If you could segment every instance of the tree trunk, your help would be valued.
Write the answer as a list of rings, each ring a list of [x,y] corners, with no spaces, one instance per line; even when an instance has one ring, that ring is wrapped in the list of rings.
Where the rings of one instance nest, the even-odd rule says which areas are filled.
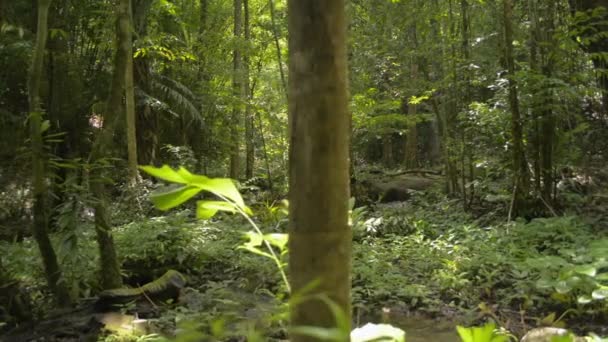
[[[541,92],[543,100],[543,109],[541,122],[541,132],[540,157],[543,183],[542,190],[542,196],[548,203],[552,203],[552,195],[554,179],[553,174],[553,149],[555,137],[555,119],[552,108],[553,104],[553,89],[547,87]],[[556,9],[554,1],[549,1],[547,13],[544,20],[545,26],[543,30],[542,48],[541,50],[543,63],[542,70],[543,76],[549,80],[552,76],[554,65],[554,53],[553,51],[555,44],[553,37],[555,29],[554,19]]]
[[[126,57],[125,88],[126,104],[126,128],[128,156],[129,182],[131,186],[136,185],[138,178],[138,172],[136,124],[135,108],[134,85],[133,54],[132,45],[132,15],[131,0],[121,0],[121,8],[127,7],[126,19],[126,23],[121,23],[121,25],[126,25],[126,28],[121,26],[121,30],[125,30],[125,44],[128,50]]]
[[[140,101],[140,105],[136,107],[137,161],[143,165],[151,165],[155,163],[159,148],[158,129],[159,131],[158,113],[152,109],[148,101]],[[133,30],[135,34],[134,41],[145,38],[148,33],[147,17],[152,4],[152,0],[133,0],[132,7],[132,14]],[[139,56],[133,60],[133,64],[134,84],[144,93],[149,94],[151,90],[151,77],[150,60],[148,56]]]
[[[608,11],[599,12],[596,10],[602,7],[608,10],[608,0],[569,0],[571,11],[574,15],[578,11],[585,12],[588,16],[588,20],[577,20],[576,24],[580,30],[582,38],[589,42],[580,45],[586,53],[595,54],[591,58],[595,69],[597,73],[597,82],[602,94],[602,112],[604,119],[608,120],[608,64],[604,55],[608,52],[608,40],[604,38],[607,30],[608,32]]]
[[[524,151],[523,140],[523,127],[520,113],[517,86],[515,78],[515,67],[513,51],[513,30],[512,26],[513,14],[513,9],[512,0],[503,0],[504,27],[505,47],[504,56],[509,77],[509,84],[508,88],[510,111],[511,109],[511,140],[514,187],[514,192],[513,213],[517,214],[522,207],[529,190],[529,180],[527,164]]]
[[[112,147],[114,132],[123,111],[122,98],[125,92],[125,86],[128,58],[132,48],[128,39],[129,23],[129,0],[121,0],[118,7],[117,32],[117,48],[114,60],[113,77],[104,115],[104,124],[93,145],[90,160],[97,165],[91,170],[91,190],[96,200],[94,208],[95,214],[95,229],[100,252],[101,280],[101,285],[103,289],[117,288],[122,286],[122,279],[120,271],[120,265],[117,258],[111,231],[111,225],[107,209],[108,203],[106,189],[106,170],[98,164],[103,160],[112,156]]]
[[[242,98],[242,84],[241,80],[242,76],[242,64],[240,46],[240,42],[237,42],[237,46],[233,49],[233,93],[234,97],[233,102],[233,107],[231,117],[230,132],[231,136],[230,169],[230,178],[235,179],[239,179],[239,169],[240,165],[239,158],[239,135],[242,104],[239,103]],[[242,0],[234,0],[234,36],[237,41],[241,39],[242,23]]]
[[[289,113],[291,138],[290,151],[290,215],[289,234],[291,287],[296,295],[308,287],[307,296],[325,295],[343,311],[347,325],[351,322],[350,289],[351,230],[348,223],[349,175],[349,134],[350,120],[348,108],[345,9],[344,0],[289,0]],[[326,302],[310,297],[306,300],[295,303],[291,308],[291,327],[313,326],[318,327],[336,327],[336,320]],[[317,338],[292,333],[291,342],[322,341]],[[348,340],[349,331],[345,331],[344,341]],[[317,286],[309,287],[317,281]]]
[[[29,120],[32,155],[32,190],[34,199],[33,208],[33,222],[32,233],[37,243],[41,256],[48,285],[60,306],[69,306],[71,301],[65,282],[61,282],[62,275],[55,251],[48,235],[49,217],[50,209],[48,200],[47,175],[47,170],[42,135],[42,127],[43,123],[40,93],[44,55],[48,33],[48,14],[51,0],[38,0],[38,11],[37,32],[31,67],[28,80],[28,96],[30,116]]]
[[[274,4],[274,0],[269,0],[269,3],[271,18],[273,32],[273,36],[277,57],[277,61],[279,68],[279,70],[281,81],[285,95],[287,95],[287,83],[283,66],[282,55],[279,40],[279,36],[278,27],[276,21],[276,16]]]
[[[252,103],[253,91],[250,85],[250,67],[249,48],[243,58],[244,80],[243,95],[245,102],[245,132],[246,154],[246,168],[245,173],[247,179],[253,178],[254,174],[255,152],[254,121],[254,117],[252,109]],[[251,44],[250,20],[249,15],[249,0],[243,0],[244,10],[244,35],[245,41],[249,44]]]
[[[407,97],[405,100],[407,104],[407,116],[414,122],[409,123],[409,127],[406,135],[405,154],[405,167],[409,169],[417,168],[419,166],[418,159],[418,137],[416,117],[417,112],[417,108],[416,104],[411,103]],[[416,54],[417,40],[416,24],[414,23],[410,29],[410,33],[414,48],[414,56],[411,57],[410,72],[410,78],[413,84],[417,83],[418,75],[418,63]]]

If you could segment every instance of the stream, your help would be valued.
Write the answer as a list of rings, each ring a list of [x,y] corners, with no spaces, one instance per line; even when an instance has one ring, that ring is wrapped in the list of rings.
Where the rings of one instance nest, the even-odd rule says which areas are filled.
[[[389,315],[385,313],[381,319],[375,319],[370,321],[380,322],[381,321],[399,328],[406,332],[406,342],[460,342],[461,340],[456,330],[457,323],[449,320],[443,320],[431,319],[426,317],[406,315],[406,314],[391,312]]]

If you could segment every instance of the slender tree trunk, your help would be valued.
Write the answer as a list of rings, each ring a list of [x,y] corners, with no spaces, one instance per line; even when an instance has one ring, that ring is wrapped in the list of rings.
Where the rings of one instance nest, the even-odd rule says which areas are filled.
[[[48,34],[48,16],[51,0],[38,0],[37,32],[32,61],[29,73],[28,86],[28,96],[30,116],[29,120],[32,155],[32,190],[34,198],[33,211],[33,222],[32,233],[37,243],[41,256],[48,285],[60,306],[69,306],[71,301],[65,282],[61,282],[62,275],[55,251],[48,235],[50,209],[48,200],[47,171],[42,135],[42,128],[43,124],[40,91],[45,50]]]
[[[113,138],[118,122],[122,118],[121,113],[124,109],[122,103],[122,99],[125,92],[125,85],[128,59],[132,49],[128,36],[130,28],[129,23],[129,0],[121,0],[118,7],[117,32],[117,48],[114,60],[113,77],[104,115],[104,124],[93,145],[90,158],[93,163],[98,164],[91,172],[91,190],[96,199],[94,207],[95,213],[95,229],[100,252],[101,284],[104,289],[118,288],[122,286],[122,279],[120,271],[120,265],[116,253],[111,230],[112,229],[107,208],[108,204],[105,180],[106,173],[99,163],[104,159],[112,156],[112,148]]]
[[[231,124],[230,128],[231,138],[230,167],[230,178],[235,179],[239,179],[239,173],[240,163],[239,158],[240,140],[239,136],[241,116],[241,110],[242,106],[239,102],[242,98],[242,59],[240,47],[238,43],[233,52],[233,88],[234,102],[231,117]],[[242,33],[242,0],[234,0],[234,36],[236,40],[240,40]]]
[[[393,152],[392,135],[389,133],[385,133],[382,137],[382,158],[383,164],[387,167],[392,167],[394,159]]]
[[[125,45],[127,45],[128,51],[126,58],[125,88],[126,104],[126,123],[128,158],[129,178],[129,183],[133,186],[137,183],[138,179],[137,141],[136,128],[135,100],[134,91],[134,79],[132,41],[132,13],[131,0],[121,0],[124,4],[121,3],[121,7],[126,7],[127,11],[126,15],[127,19],[126,25],[125,40]]]
[[[512,26],[513,16],[513,9],[512,0],[503,0],[504,27],[505,47],[505,60],[509,77],[509,85],[508,89],[509,97],[509,103],[511,111],[511,136],[512,158],[514,177],[514,199],[513,212],[517,215],[523,205],[529,190],[529,180],[528,169],[524,151],[523,140],[523,127],[520,113],[517,86],[515,78],[515,66],[513,50],[513,30]]]
[[[408,131],[406,135],[405,154],[405,168],[415,168],[419,166],[418,155],[418,134],[416,118],[417,110],[416,104],[410,103],[408,98],[406,98],[407,107],[407,115],[413,122],[409,124]],[[416,83],[418,78],[418,57],[416,56],[417,38],[417,30],[415,22],[410,29],[410,33],[414,48],[413,56],[411,57],[410,68],[410,78],[412,83]]]
[[[159,148],[158,129],[159,131],[158,114],[151,107],[148,101],[141,101],[140,105],[135,107],[136,111],[137,159],[140,164],[147,165],[151,165],[155,163]],[[144,39],[148,35],[147,24],[148,15],[153,0],[133,0],[132,5],[132,12],[133,32],[135,33],[134,42],[140,39]],[[148,56],[139,56],[133,60],[133,66],[134,82],[138,89],[145,93],[149,94],[151,90],[151,79],[150,60]]]
[[[553,149],[555,137],[555,119],[552,108],[553,106],[553,89],[547,86],[543,91],[543,109],[541,123],[541,136],[540,154],[543,183],[542,191],[542,195],[545,200],[550,203],[552,202],[552,196],[554,179],[553,174]],[[546,79],[550,79],[553,75],[554,61],[554,48],[555,44],[553,37],[555,30],[555,14],[556,10],[554,1],[549,1],[545,17],[544,24],[542,44],[542,58],[543,62],[542,71],[543,75]]]
[[[471,32],[469,4],[468,0],[461,0],[461,7],[462,27],[461,34],[463,65],[463,110],[468,111],[472,99],[470,86],[471,80],[469,66],[471,58],[470,47],[470,40]],[[473,152],[469,147],[469,138],[467,132],[469,124],[466,119],[462,124],[462,160],[463,204],[466,211],[469,208],[474,196],[474,179]],[[466,177],[467,171],[469,174],[469,178]],[[469,183],[469,189],[466,188]],[[467,196],[469,200],[467,202]]]
[[[255,152],[254,121],[254,115],[252,109],[252,105],[253,89],[251,89],[250,80],[250,53],[248,49],[243,58],[244,80],[244,98],[246,103],[245,106],[245,132],[246,154],[246,178],[248,179],[252,178],[254,174]],[[249,13],[249,0],[243,0],[244,10],[244,35],[245,41],[249,44],[251,44],[250,20]]]
[[[290,220],[289,239],[290,255],[290,280],[294,293],[299,294],[308,287],[307,295],[324,294],[344,312],[346,325],[351,322],[350,289],[351,230],[348,224],[349,174],[349,144],[350,118],[348,110],[346,42],[345,0],[289,0],[289,106],[291,139],[290,150]],[[336,327],[336,320],[328,304],[316,298],[310,298],[294,304],[291,308],[291,327],[313,326],[318,327]],[[309,336],[292,334],[290,341],[297,342],[322,340]],[[344,341],[348,341],[348,332],[345,332]],[[318,281],[317,286],[309,286]]]
[[[414,120],[414,122],[410,124],[406,137],[405,154],[405,168],[411,169],[419,167],[418,152],[418,133],[417,124]],[[407,103],[407,114],[410,119],[416,120],[417,110],[417,105],[415,104],[409,103],[409,99],[406,99]],[[416,62],[413,62],[411,69],[413,80],[415,80],[417,76],[417,66]]]
[[[285,95],[288,96],[287,87],[287,83],[284,70],[280,45],[279,38],[278,26],[276,22],[276,16],[274,2],[273,0],[269,0],[269,4],[273,31],[273,35],[277,57],[277,62],[278,64],[281,81]]]

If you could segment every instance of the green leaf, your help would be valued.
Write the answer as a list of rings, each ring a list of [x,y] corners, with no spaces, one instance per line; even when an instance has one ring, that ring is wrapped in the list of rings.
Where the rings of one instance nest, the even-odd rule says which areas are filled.
[[[594,267],[590,265],[580,265],[575,267],[574,271],[580,274],[583,274],[588,276],[593,277],[596,275],[597,271],[598,270]]]
[[[189,182],[183,178],[183,174],[176,171],[167,165],[164,165],[160,168],[152,166],[140,166],[140,169],[145,172],[156,178],[170,182],[183,184],[187,184]]]
[[[580,296],[577,298],[577,302],[580,304],[587,304],[591,302],[592,302],[593,298],[592,297],[587,295],[582,295],[584,296]]]
[[[50,127],[50,122],[49,120],[45,120],[41,123],[40,132],[41,134],[48,130]]]
[[[556,284],[555,289],[558,293],[563,294],[570,292],[572,289],[569,285],[567,281],[560,281]]]
[[[234,204],[228,202],[220,201],[197,201],[197,218],[202,219],[209,219],[215,215],[218,211],[222,211],[234,213],[237,211]]]
[[[478,327],[466,328],[461,326],[457,326],[457,330],[463,342],[508,342],[508,337],[500,335],[496,335],[494,332],[495,328],[495,325],[490,323],[485,325],[486,326]]]
[[[601,288],[596,290],[592,292],[592,298],[596,300],[603,300],[607,298],[608,296],[608,287],[601,287]]]
[[[158,190],[151,194],[151,199],[154,205],[159,209],[165,211],[175,207],[185,202],[200,192],[201,190],[195,187],[189,186],[184,186],[166,191]]]
[[[608,280],[608,273],[601,273],[595,276],[596,281],[597,280],[600,281],[604,281]]]
[[[285,249],[288,242],[288,234],[276,233],[271,233],[273,234],[268,234],[264,235],[264,239],[270,243],[272,245],[277,247],[282,251]]]

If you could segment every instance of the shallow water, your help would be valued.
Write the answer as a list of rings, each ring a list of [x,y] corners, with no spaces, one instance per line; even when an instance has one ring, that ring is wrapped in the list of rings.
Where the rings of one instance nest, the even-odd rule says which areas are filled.
[[[411,316],[392,312],[388,315],[385,311],[382,318],[373,320],[377,322],[380,321],[402,329],[406,332],[406,342],[459,342],[461,341],[456,331],[456,323],[446,320],[439,320],[416,316]]]
[[[451,322],[445,322],[426,319],[418,317],[407,317],[392,321],[392,324],[406,331],[406,342],[459,342],[460,340],[455,328],[456,325]]]

